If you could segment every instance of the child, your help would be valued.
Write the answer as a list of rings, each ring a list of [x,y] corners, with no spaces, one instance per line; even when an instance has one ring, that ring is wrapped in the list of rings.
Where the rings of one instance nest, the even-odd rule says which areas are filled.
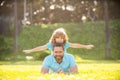
[[[36,52],[39,51],[43,50],[48,49],[52,51],[53,47],[54,44],[57,43],[62,43],[64,45],[64,49],[66,53],[66,49],[69,47],[74,48],[83,48],[90,49],[94,47],[93,45],[84,45],[76,43],[72,43],[68,42],[68,37],[64,29],[63,28],[59,28],[55,30],[52,35],[48,43],[42,46],[37,47],[29,50],[23,50],[23,52],[28,53]]]

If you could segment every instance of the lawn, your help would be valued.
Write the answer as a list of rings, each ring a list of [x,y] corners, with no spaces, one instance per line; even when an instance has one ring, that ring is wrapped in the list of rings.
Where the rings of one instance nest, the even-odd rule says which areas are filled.
[[[77,62],[78,66],[79,73],[75,74],[66,75],[64,74],[45,74],[47,75],[40,74],[41,62],[38,61],[37,63],[35,60],[35,64],[30,65],[30,63],[34,63],[34,61],[29,61],[25,62],[17,62],[16,63],[2,62],[4,63],[3,65],[1,61],[0,64],[1,62],[0,69],[0,80],[120,80],[120,66],[119,61],[93,61],[85,62],[87,61],[81,62]],[[27,64],[25,65],[24,63],[25,63]]]

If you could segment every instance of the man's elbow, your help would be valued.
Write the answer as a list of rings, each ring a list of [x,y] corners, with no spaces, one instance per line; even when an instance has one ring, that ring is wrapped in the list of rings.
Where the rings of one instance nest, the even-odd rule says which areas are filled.
[[[78,67],[77,66],[73,66],[71,69],[71,73],[78,73]]]
[[[41,71],[40,73],[43,74],[47,74],[48,72]]]

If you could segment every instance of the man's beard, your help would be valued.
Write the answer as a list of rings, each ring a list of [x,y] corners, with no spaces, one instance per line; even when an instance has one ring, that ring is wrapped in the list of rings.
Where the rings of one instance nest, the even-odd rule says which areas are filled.
[[[55,56],[55,58],[58,64],[59,63],[60,64],[62,62],[63,56],[58,56],[60,57]]]

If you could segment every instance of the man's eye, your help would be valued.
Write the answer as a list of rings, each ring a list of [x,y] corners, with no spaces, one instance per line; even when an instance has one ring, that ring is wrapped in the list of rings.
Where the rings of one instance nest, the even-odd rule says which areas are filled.
[[[58,52],[61,53],[62,53],[62,51]]]
[[[57,51],[55,51],[55,53],[60,53]]]
[[[55,53],[62,53],[62,51],[55,51]]]

